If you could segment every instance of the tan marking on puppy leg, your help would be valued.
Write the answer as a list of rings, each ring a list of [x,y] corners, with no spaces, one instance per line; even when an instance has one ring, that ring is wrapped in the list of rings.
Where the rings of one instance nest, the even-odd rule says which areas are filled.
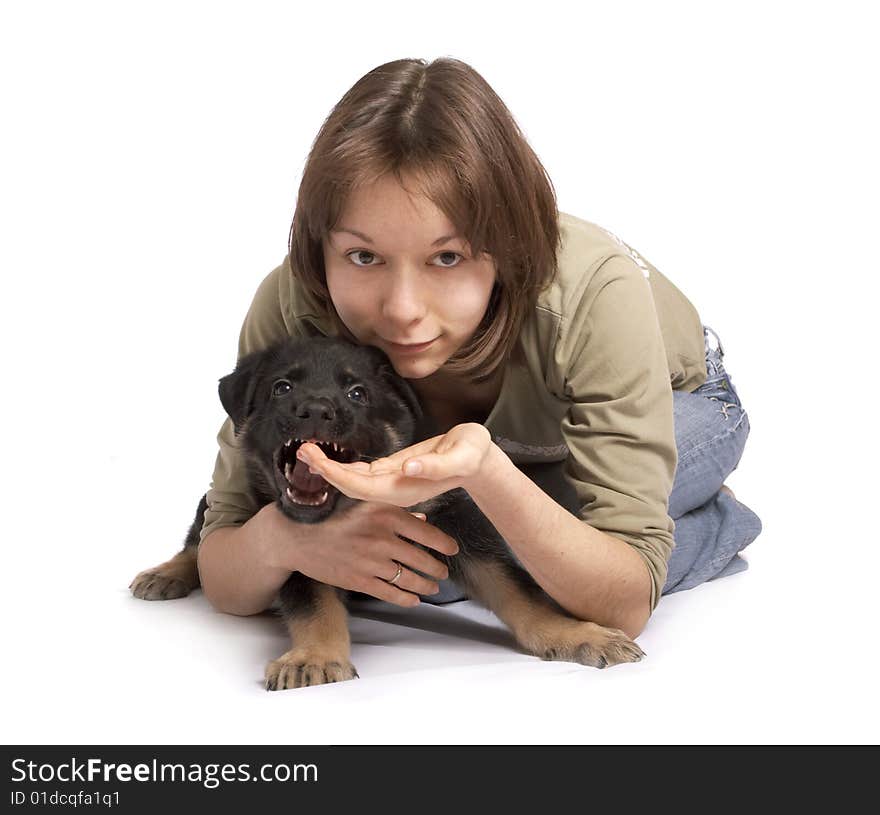
[[[134,596],[146,600],[161,600],[174,599],[186,596],[195,588],[200,585],[197,563],[197,546],[188,546],[168,561],[138,574],[129,586]]]
[[[528,652],[547,660],[569,661],[600,668],[625,662],[639,661],[645,653],[621,631],[567,616],[558,610],[544,597],[532,598],[507,574],[500,564],[482,561],[469,561],[465,569],[465,579],[473,597],[484,604],[509,626],[521,646]]]
[[[315,583],[316,601],[313,608],[286,621],[293,645],[290,651],[268,664],[265,674],[267,690],[280,690],[341,681],[356,678],[358,674],[350,661],[350,640],[347,611],[336,588],[323,584]]]

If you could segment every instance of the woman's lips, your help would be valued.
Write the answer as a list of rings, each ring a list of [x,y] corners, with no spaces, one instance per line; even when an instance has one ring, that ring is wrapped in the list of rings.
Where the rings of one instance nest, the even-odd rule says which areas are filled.
[[[417,353],[428,348],[437,338],[433,339],[423,343],[413,344],[400,344],[387,340],[385,341],[392,350],[401,353]]]

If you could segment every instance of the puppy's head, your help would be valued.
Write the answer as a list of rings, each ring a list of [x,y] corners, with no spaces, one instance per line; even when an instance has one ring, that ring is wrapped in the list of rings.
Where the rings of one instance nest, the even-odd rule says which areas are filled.
[[[219,395],[251,466],[251,478],[260,477],[259,491],[276,498],[282,511],[294,520],[312,523],[322,521],[332,513],[354,503],[318,475],[311,475],[307,466],[296,458],[296,451],[304,441],[315,441],[329,458],[344,462],[370,460],[390,454],[419,440],[424,418],[413,389],[396,373],[386,355],[379,348],[355,345],[341,339],[329,337],[290,340],[241,358],[233,372],[220,380]]]

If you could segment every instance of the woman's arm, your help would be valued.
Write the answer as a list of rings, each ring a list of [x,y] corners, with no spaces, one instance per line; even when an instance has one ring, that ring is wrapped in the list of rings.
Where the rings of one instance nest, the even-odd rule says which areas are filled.
[[[424,546],[449,556],[457,554],[458,545],[451,537],[426,522],[424,515],[384,504],[363,503],[319,524],[303,524],[292,521],[273,504],[267,505],[240,527],[222,527],[207,534],[200,545],[198,563],[203,592],[217,611],[239,615],[257,614],[268,608],[279,590],[294,570],[319,582],[362,593],[405,607],[418,605],[420,594],[435,594],[440,590],[437,581],[448,578],[448,569],[445,564],[408,541],[416,541]],[[408,569],[396,585],[388,582],[399,562]]]
[[[573,515],[553,500],[516,467],[500,448],[491,444],[481,470],[462,484],[482,511],[505,539],[526,569],[545,591],[573,616],[624,631],[633,640],[641,633],[650,616],[651,579],[644,560],[630,544],[592,527]]]
[[[327,458],[318,446],[308,443],[301,446],[296,454],[322,476],[349,495],[365,500],[388,501],[406,507],[455,487],[463,487],[511,547],[524,566],[547,593],[574,616],[623,631],[632,638],[641,633],[649,617],[652,581],[644,560],[629,543],[596,529],[568,512],[517,469],[505,453],[492,442],[488,430],[482,425],[467,423],[373,463],[342,464]],[[417,461],[421,467],[417,473],[408,468]]]
[[[198,567],[203,592],[213,607],[220,612],[245,616],[259,613],[269,608],[277,592],[291,574],[291,570],[275,565],[275,558],[269,554],[278,536],[277,523],[280,512],[270,503],[242,525],[221,527],[206,535],[199,546]],[[286,529],[286,535],[296,534],[292,529]]]

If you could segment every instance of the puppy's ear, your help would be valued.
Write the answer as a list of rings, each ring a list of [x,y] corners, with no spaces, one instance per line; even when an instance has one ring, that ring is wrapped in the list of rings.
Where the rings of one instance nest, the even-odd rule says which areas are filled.
[[[398,397],[405,409],[406,417],[398,429],[411,432],[411,443],[415,443],[438,434],[439,431],[431,417],[425,414],[414,390],[407,381],[398,374],[389,362],[382,365],[379,370],[380,374],[389,387],[390,393]],[[407,426],[411,420],[411,426]]]
[[[403,404],[408,413],[419,423],[423,417],[423,411],[415,392],[405,379],[396,372],[390,360],[385,352],[376,346],[361,346],[361,352],[366,354],[370,357],[376,376],[382,381],[388,385]]]
[[[408,410],[412,415],[418,424],[423,418],[423,411],[415,392],[408,382],[397,374],[390,362],[386,362],[379,366],[378,372],[383,381],[389,385],[400,399],[406,406]]]
[[[390,360],[383,350],[374,346],[363,346],[362,348],[373,357],[376,374],[389,388],[389,395],[396,396],[407,417],[412,423],[411,429],[413,440],[418,441],[436,435],[436,429],[432,420],[425,414],[414,390],[405,379],[396,372]]]
[[[240,432],[248,417],[254,412],[257,387],[260,381],[262,371],[270,355],[265,351],[257,351],[240,358],[234,371],[220,379],[218,388],[220,400],[226,412],[233,421],[236,435]]]

